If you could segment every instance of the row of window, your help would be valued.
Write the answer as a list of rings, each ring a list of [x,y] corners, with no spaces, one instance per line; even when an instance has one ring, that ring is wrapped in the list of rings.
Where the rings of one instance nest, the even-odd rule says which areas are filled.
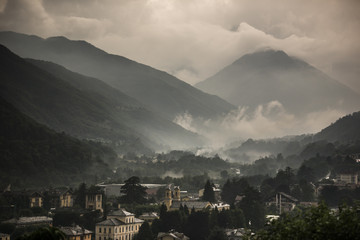
[[[133,230],[137,231],[138,230],[138,226],[137,224],[134,228],[134,225],[131,226],[119,227],[119,232],[120,232],[135,231]],[[103,229],[103,233],[106,233],[107,232],[107,228],[105,226]],[[97,232],[102,233],[102,229],[103,228],[99,227],[99,231]],[[118,229],[116,226],[115,228],[115,232],[116,234]],[[108,233],[111,233],[111,228],[109,228],[108,231]]]
[[[133,234],[128,234],[124,236],[122,236],[119,238],[113,239],[116,240],[131,240],[133,236]],[[98,240],[112,240],[111,238],[101,237],[99,237]]]

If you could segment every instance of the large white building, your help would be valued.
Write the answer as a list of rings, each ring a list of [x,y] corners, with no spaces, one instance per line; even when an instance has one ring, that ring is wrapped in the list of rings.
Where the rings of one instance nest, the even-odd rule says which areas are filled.
[[[135,218],[134,214],[130,213],[123,209],[119,209],[108,214],[107,219],[103,221],[96,224],[95,235],[95,240],[129,240],[133,239],[134,235],[138,232],[140,227],[144,221],[139,219]]]

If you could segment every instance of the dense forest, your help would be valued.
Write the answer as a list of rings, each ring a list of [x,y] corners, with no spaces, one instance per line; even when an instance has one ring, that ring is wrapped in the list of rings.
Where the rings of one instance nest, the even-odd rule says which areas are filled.
[[[105,176],[109,173],[109,163],[112,163],[117,156],[111,149],[94,142],[78,140],[63,133],[57,133],[44,126],[37,123],[28,117],[17,111],[14,107],[0,97],[0,150],[2,158],[0,162],[0,179],[2,189],[9,184],[16,187],[55,185],[59,184],[66,185],[86,181],[94,182],[96,177],[101,178]]]

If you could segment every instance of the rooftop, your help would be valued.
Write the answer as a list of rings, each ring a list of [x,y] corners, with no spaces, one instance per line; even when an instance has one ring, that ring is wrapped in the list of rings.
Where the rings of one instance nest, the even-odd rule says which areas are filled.
[[[72,227],[60,227],[60,229],[65,235],[70,236],[80,236],[85,235],[92,234],[92,231],[90,231],[77,225],[78,226]]]
[[[117,216],[121,217],[134,216],[134,214],[129,212],[124,209],[118,209],[120,210],[116,210],[109,213],[108,216]]]

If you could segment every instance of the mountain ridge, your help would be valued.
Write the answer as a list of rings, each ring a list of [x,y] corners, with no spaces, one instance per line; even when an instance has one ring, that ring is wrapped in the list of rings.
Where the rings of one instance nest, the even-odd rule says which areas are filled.
[[[156,144],[175,144],[185,142],[184,146],[200,140],[198,136],[183,129],[177,125],[149,111],[141,104],[99,80],[83,76],[51,63],[40,62],[35,60],[25,60],[15,55],[1,45],[0,72],[2,77],[0,93],[7,101],[13,104],[22,112],[40,122],[58,131],[64,131],[76,137],[99,140],[111,143],[119,149],[129,149],[126,151],[147,151],[143,144],[153,148],[160,147]],[[143,140],[141,144],[138,139]],[[149,134],[144,135],[148,130]]]
[[[63,37],[54,37],[46,39],[12,32],[0,32],[0,42],[16,53],[23,57],[49,61],[59,64],[71,70],[87,76],[94,77],[103,81],[145,104],[148,108],[161,113],[171,121],[177,116],[189,111],[192,116],[206,119],[211,118],[215,118],[227,113],[235,108],[234,106],[219,97],[205,93],[167,73],[153,68],[118,55],[109,54],[84,41],[73,41]]]
[[[216,94],[235,105],[254,108],[272,101],[279,101],[287,111],[296,115],[302,115],[312,112],[335,108],[341,108],[345,109],[349,112],[354,111],[360,107],[360,95],[339,82],[329,77],[325,74],[304,61],[297,58],[288,56],[284,51],[267,50],[244,55],[212,76],[197,84],[195,86],[202,90],[212,94]]]

